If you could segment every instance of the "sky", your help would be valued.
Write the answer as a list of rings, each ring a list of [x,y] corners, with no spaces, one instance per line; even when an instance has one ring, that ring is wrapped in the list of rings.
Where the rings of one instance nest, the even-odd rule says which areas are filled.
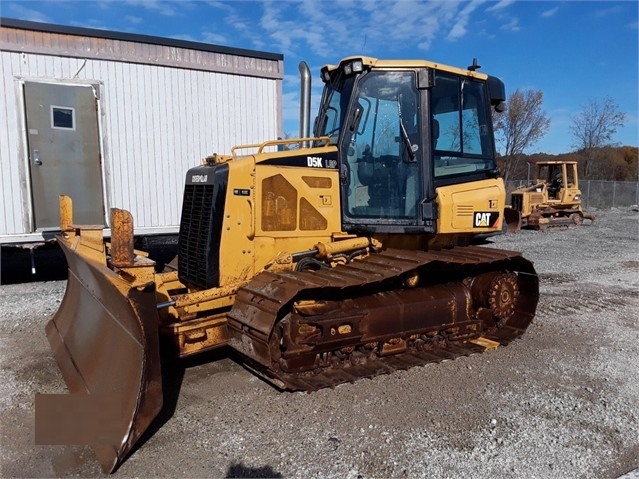
[[[639,72],[639,5],[638,1],[563,1],[465,0],[281,0],[277,1],[165,0],[0,0],[0,16],[9,18],[164,37],[284,54],[285,75],[283,85],[283,126],[285,135],[297,136],[299,129],[299,61],[305,61],[311,69],[313,84],[312,109],[316,112],[322,86],[318,73],[323,64],[337,64],[341,58],[352,55],[363,55],[388,59],[423,59],[465,68],[477,57],[482,72],[500,77],[506,85],[507,96],[516,90],[540,90],[543,94],[543,109],[551,123],[548,133],[525,152],[558,154],[573,151],[575,142],[570,131],[571,120],[590,100],[601,101],[610,96],[626,116],[625,126],[617,131],[612,141],[621,145],[639,146],[638,98]]]

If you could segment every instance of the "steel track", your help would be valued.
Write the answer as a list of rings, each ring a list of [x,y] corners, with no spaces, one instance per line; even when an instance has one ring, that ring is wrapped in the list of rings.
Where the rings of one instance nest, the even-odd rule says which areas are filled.
[[[468,340],[482,336],[502,345],[506,345],[523,334],[533,318],[538,300],[538,278],[531,263],[515,252],[472,246],[439,251],[422,251],[388,250],[348,264],[317,271],[262,273],[237,293],[235,304],[229,315],[229,325],[233,336],[230,345],[247,358],[249,367],[279,387],[286,389],[311,391],[399,370],[482,352],[486,349]],[[377,293],[397,289],[404,277],[417,272],[433,284],[444,283],[454,278],[460,280],[493,271],[507,271],[516,273],[520,292],[514,313],[505,321],[495,321],[492,326],[476,330],[475,334],[456,340],[447,339],[444,331],[426,325],[417,335],[427,332],[442,339],[419,349],[411,342],[406,351],[388,355],[380,355],[378,351],[368,351],[355,360],[341,349],[322,353],[334,357],[309,370],[291,373],[282,370],[276,342],[280,340],[276,328],[292,310],[296,301],[324,299],[360,298]],[[410,335],[398,330],[397,336],[416,337],[413,330]],[[354,350],[359,353],[364,345],[358,344]]]

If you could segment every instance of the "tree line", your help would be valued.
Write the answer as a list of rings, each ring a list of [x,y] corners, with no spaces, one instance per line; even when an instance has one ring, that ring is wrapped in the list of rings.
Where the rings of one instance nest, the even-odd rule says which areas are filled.
[[[514,179],[523,179],[528,177],[528,164],[544,160],[572,160],[578,162],[580,179],[627,181],[638,181],[638,148],[634,146],[620,146],[614,142],[614,136],[619,128],[623,127],[626,117],[613,98],[597,99],[589,99],[571,119],[570,128],[573,152],[556,155],[541,153],[525,155],[524,151],[534,146],[549,130],[551,123],[543,109],[543,94],[540,90],[518,89],[506,100],[507,107],[505,111],[493,114],[493,125],[497,144],[503,148],[503,154],[498,156],[497,161],[505,180]]]

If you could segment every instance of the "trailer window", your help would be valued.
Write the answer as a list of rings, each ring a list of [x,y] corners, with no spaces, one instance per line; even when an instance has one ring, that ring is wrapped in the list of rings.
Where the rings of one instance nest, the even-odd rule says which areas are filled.
[[[51,124],[52,128],[57,129],[62,129],[75,130],[75,109],[69,107],[51,106]]]

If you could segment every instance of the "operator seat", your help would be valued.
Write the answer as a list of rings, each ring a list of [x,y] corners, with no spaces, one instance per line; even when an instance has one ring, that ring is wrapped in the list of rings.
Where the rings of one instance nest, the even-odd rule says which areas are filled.
[[[551,197],[554,199],[559,199],[559,194],[563,186],[562,175],[561,171],[557,171],[553,176],[550,184],[548,190],[549,198]]]

